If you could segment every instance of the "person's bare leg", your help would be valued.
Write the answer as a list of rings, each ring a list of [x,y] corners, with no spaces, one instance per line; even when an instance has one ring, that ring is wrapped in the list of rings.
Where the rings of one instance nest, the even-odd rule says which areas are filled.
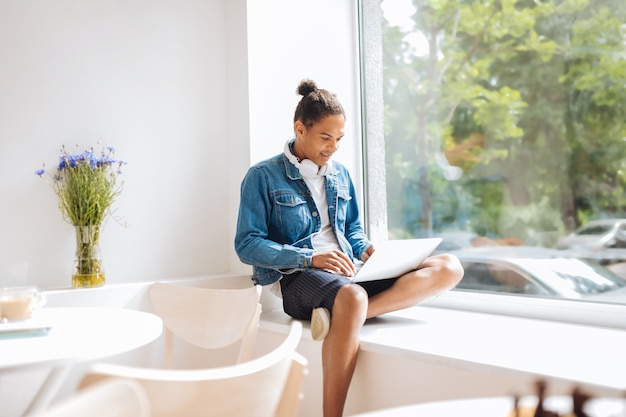
[[[409,307],[439,294],[444,291],[454,287],[463,276],[463,269],[455,256],[439,255],[426,259],[420,269],[400,277],[391,288],[369,299],[364,289],[357,285],[346,285],[340,289],[335,300],[331,316],[331,325],[322,347],[323,389],[323,417],[342,417],[348,391],[356,365],[359,347],[359,332],[366,319],[390,312]]]
[[[390,312],[407,308],[436,296],[447,290],[452,289],[463,278],[463,268],[455,256],[443,254],[427,258],[417,270],[404,275],[397,280],[392,287],[370,298],[367,313],[367,318],[375,317]]]
[[[348,391],[356,365],[359,347],[359,332],[366,319],[367,307],[367,294],[360,286],[346,285],[339,290],[333,306],[331,324],[328,334],[324,340],[322,348],[323,388],[323,417],[342,417]]]

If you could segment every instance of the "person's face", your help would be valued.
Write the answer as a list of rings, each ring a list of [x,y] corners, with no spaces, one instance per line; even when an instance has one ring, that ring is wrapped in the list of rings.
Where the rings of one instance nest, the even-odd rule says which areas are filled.
[[[301,160],[308,159],[314,162],[319,166],[323,166],[327,164],[333,155],[339,148],[339,144],[344,135],[345,120],[343,115],[332,115],[324,118],[310,128],[307,128],[301,121],[295,121],[294,128],[296,135],[296,140],[294,144],[294,155]]]

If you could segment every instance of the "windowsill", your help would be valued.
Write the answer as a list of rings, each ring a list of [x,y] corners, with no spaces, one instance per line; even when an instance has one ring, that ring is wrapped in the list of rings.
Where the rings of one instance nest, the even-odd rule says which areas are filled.
[[[520,318],[528,318],[575,324],[605,327],[626,330],[626,304],[615,304],[595,302],[517,295],[495,294],[455,290],[449,291],[425,304],[429,306],[457,310],[510,316]]]
[[[361,331],[361,350],[386,355],[477,371],[494,371],[559,379],[615,391],[620,394],[626,391],[626,330],[587,325],[438,308],[430,306],[417,306],[405,310],[388,314],[368,321]],[[271,331],[285,331],[290,318],[281,311],[271,311],[262,314],[261,328]],[[305,331],[303,337],[311,339],[309,332]]]

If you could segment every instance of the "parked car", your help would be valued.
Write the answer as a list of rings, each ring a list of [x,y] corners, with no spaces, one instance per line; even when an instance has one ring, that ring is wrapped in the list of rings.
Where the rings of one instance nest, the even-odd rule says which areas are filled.
[[[581,227],[559,241],[558,246],[559,249],[579,249],[598,250],[610,248],[626,248],[626,219],[603,219],[601,220],[594,220]]]
[[[451,252],[459,258],[465,270],[465,275],[455,289],[515,294],[525,294],[572,299],[626,303],[626,280],[622,279],[606,268],[596,263],[569,255],[564,251],[540,247],[518,246],[491,246],[467,248]]]

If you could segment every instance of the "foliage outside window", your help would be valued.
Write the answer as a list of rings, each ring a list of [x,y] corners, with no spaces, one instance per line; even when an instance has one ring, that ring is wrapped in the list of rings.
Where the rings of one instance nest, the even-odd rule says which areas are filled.
[[[408,238],[428,236],[470,236],[498,244],[556,248],[561,238],[593,219],[626,217],[626,3],[620,0],[384,0],[380,2],[382,49],[382,91],[384,106],[384,136],[387,218],[390,238]]]

